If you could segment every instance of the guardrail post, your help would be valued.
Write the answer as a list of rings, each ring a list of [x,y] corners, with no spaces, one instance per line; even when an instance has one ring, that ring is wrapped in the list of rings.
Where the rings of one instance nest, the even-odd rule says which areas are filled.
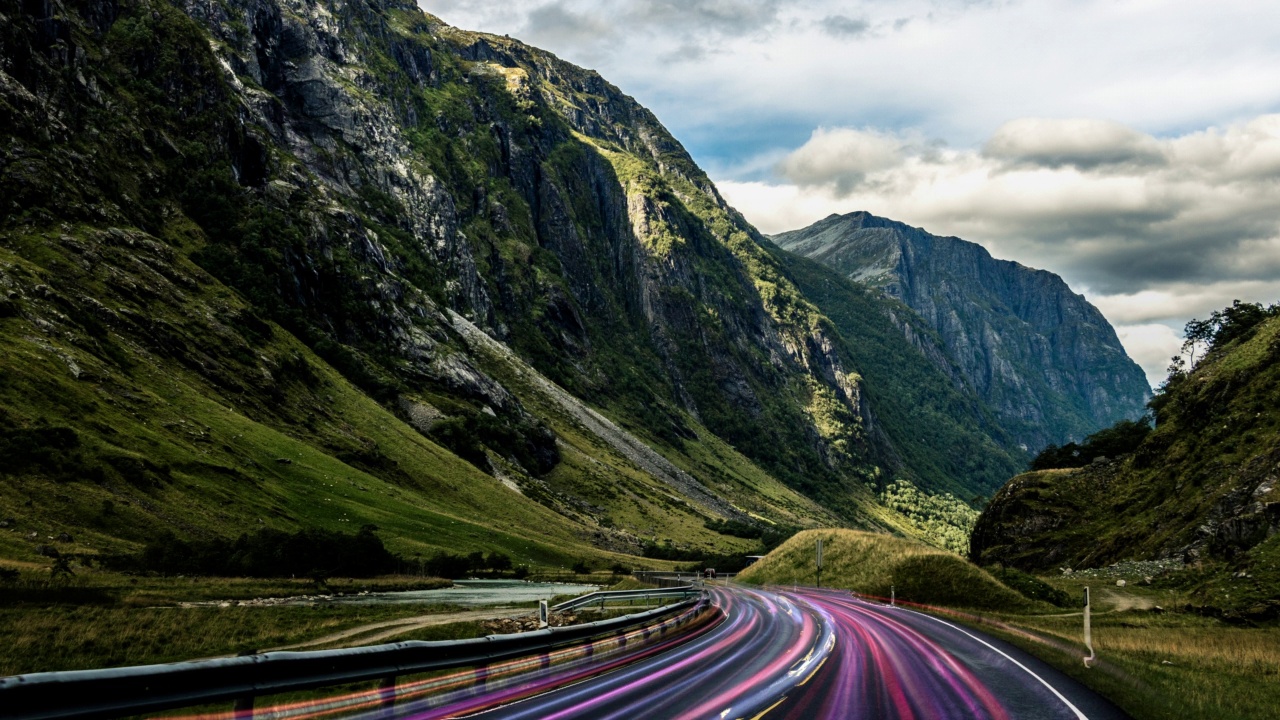
[[[233,703],[233,717],[237,720],[251,720],[254,716],[254,700],[253,696],[249,696],[236,699]]]
[[[397,697],[397,677],[393,675],[382,678],[379,687],[379,692],[381,699],[381,708],[389,711],[394,707]]]

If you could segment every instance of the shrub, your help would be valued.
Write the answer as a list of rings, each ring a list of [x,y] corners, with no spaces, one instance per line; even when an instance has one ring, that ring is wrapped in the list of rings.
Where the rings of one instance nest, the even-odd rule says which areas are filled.
[[[1113,458],[1134,453],[1152,431],[1151,418],[1145,416],[1137,421],[1123,420],[1110,427],[1088,436],[1082,444],[1069,443],[1061,447],[1050,445],[1040,452],[1031,462],[1030,470],[1038,470],[1083,467],[1098,457]]]
[[[365,526],[354,534],[310,528],[291,533],[270,529],[242,535],[233,542],[220,538],[211,540],[186,542],[168,534],[147,544],[140,554],[106,559],[106,563],[121,569],[139,570],[164,574],[265,577],[312,577],[320,580],[330,577],[370,577],[391,572],[398,561],[385,547],[372,526]]]

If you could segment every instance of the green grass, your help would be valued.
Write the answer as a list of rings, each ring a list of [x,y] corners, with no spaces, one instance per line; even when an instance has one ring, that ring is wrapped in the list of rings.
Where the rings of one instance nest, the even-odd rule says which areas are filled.
[[[809,530],[798,534],[742,572],[737,580],[754,584],[789,584],[814,585],[818,582],[815,560],[816,539],[822,538],[824,545],[823,586],[846,589],[863,594],[888,598],[892,587],[899,599],[920,603],[972,608],[1011,609],[1030,607],[1033,603],[1018,593],[1006,587],[988,573],[958,556],[917,541],[881,534],[849,530]]]
[[[112,344],[119,359],[85,340],[76,344],[74,326],[65,335],[37,341],[37,327],[23,316],[0,319],[0,403],[0,422],[28,428],[47,421],[68,427],[81,439],[84,471],[106,471],[98,479],[76,469],[58,475],[38,468],[19,474],[0,474],[0,517],[16,518],[16,527],[0,531],[0,555],[21,563],[43,563],[34,546],[67,531],[75,542],[58,545],[60,551],[84,554],[130,551],[165,528],[183,535],[236,535],[266,525],[289,529],[308,526],[350,530],[367,523],[376,525],[391,550],[411,558],[438,550],[504,552],[520,564],[564,564],[583,556],[604,564],[625,557],[598,550],[583,540],[575,522],[517,494],[419,434],[351,384],[283,330],[269,325],[271,338],[250,349],[245,340],[225,331],[246,308],[214,283],[185,286],[141,275],[137,279],[176,295],[170,308],[137,307],[162,321],[188,345],[227,368],[248,365],[237,374],[251,378],[290,359],[310,367],[310,381],[275,384],[284,396],[273,404],[257,393],[231,393],[180,363],[109,331],[100,342]],[[65,271],[53,260],[46,269],[0,246],[0,261],[10,263],[10,272],[72,292],[68,283],[92,284],[93,279]],[[164,258],[179,270],[199,278],[200,272],[177,258]],[[26,310],[40,316],[49,313],[45,303],[29,298]],[[105,243],[98,250],[106,260],[126,261]],[[211,318],[220,324],[210,327],[182,316]],[[72,361],[82,372],[78,379],[69,369]],[[146,256],[146,246],[132,251],[134,256]],[[98,237],[87,231],[79,243]]]
[[[0,654],[0,675],[61,670],[104,668],[178,661],[255,651],[293,643],[369,623],[419,615],[432,610],[429,606],[397,605],[393,606],[353,605],[338,607],[261,607],[135,608],[90,606],[31,608],[0,607],[0,644],[6,651]]]

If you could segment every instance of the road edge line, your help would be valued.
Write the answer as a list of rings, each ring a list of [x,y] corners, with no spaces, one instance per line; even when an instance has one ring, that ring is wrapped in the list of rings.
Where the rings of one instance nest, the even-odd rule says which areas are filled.
[[[1040,676],[1014,658],[985,640],[956,625],[930,615],[912,610],[906,611],[929,619],[952,628],[981,643],[1004,657],[1034,678],[1047,688],[1066,705],[1069,709],[1073,711],[1079,720],[1088,720],[1087,716],[1072,703],[1057,689]]]

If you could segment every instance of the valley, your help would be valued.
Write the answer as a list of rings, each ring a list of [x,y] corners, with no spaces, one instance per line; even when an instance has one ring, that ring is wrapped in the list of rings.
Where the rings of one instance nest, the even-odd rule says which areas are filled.
[[[1280,595],[1280,309],[1241,300],[1185,327],[1184,348],[1155,392],[1106,315],[1060,275],[997,257],[983,245],[850,208],[800,228],[766,235],[737,208],[654,113],[599,74],[510,36],[459,29],[407,0],[0,0],[0,641],[4,676],[415,640],[467,640],[499,632],[480,621],[531,610],[527,598],[481,613],[433,597],[402,606],[365,604],[362,593],[440,591],[471,579],[625,590],[649,587],[644,571],[737,573],[732,585],[707,582],[686,640],[734,671],[731,628],[768,614],[770,653],[834,652],[814,638],[877,627],[866,647],[924,647],[930,621],[895,626],[885,600],[989,634],[1042,661],[1089,702],[1139,718],[1257,718],[1278,707]],[[841,645],[811,698],[758,700],[764,713],[838,712],[843,691],[836,667],[857,667],[861,656]],[[1077,599],[1086,585],[1095,592],[1097,667],[1082,666]],[[912,662],[985,652],[965,639]],[[1044,691],[1013,672],[1014,705]],[[726,674],[706,681],[733,696],[744,688]],[[815,544],[827,552],[819,593]]]

